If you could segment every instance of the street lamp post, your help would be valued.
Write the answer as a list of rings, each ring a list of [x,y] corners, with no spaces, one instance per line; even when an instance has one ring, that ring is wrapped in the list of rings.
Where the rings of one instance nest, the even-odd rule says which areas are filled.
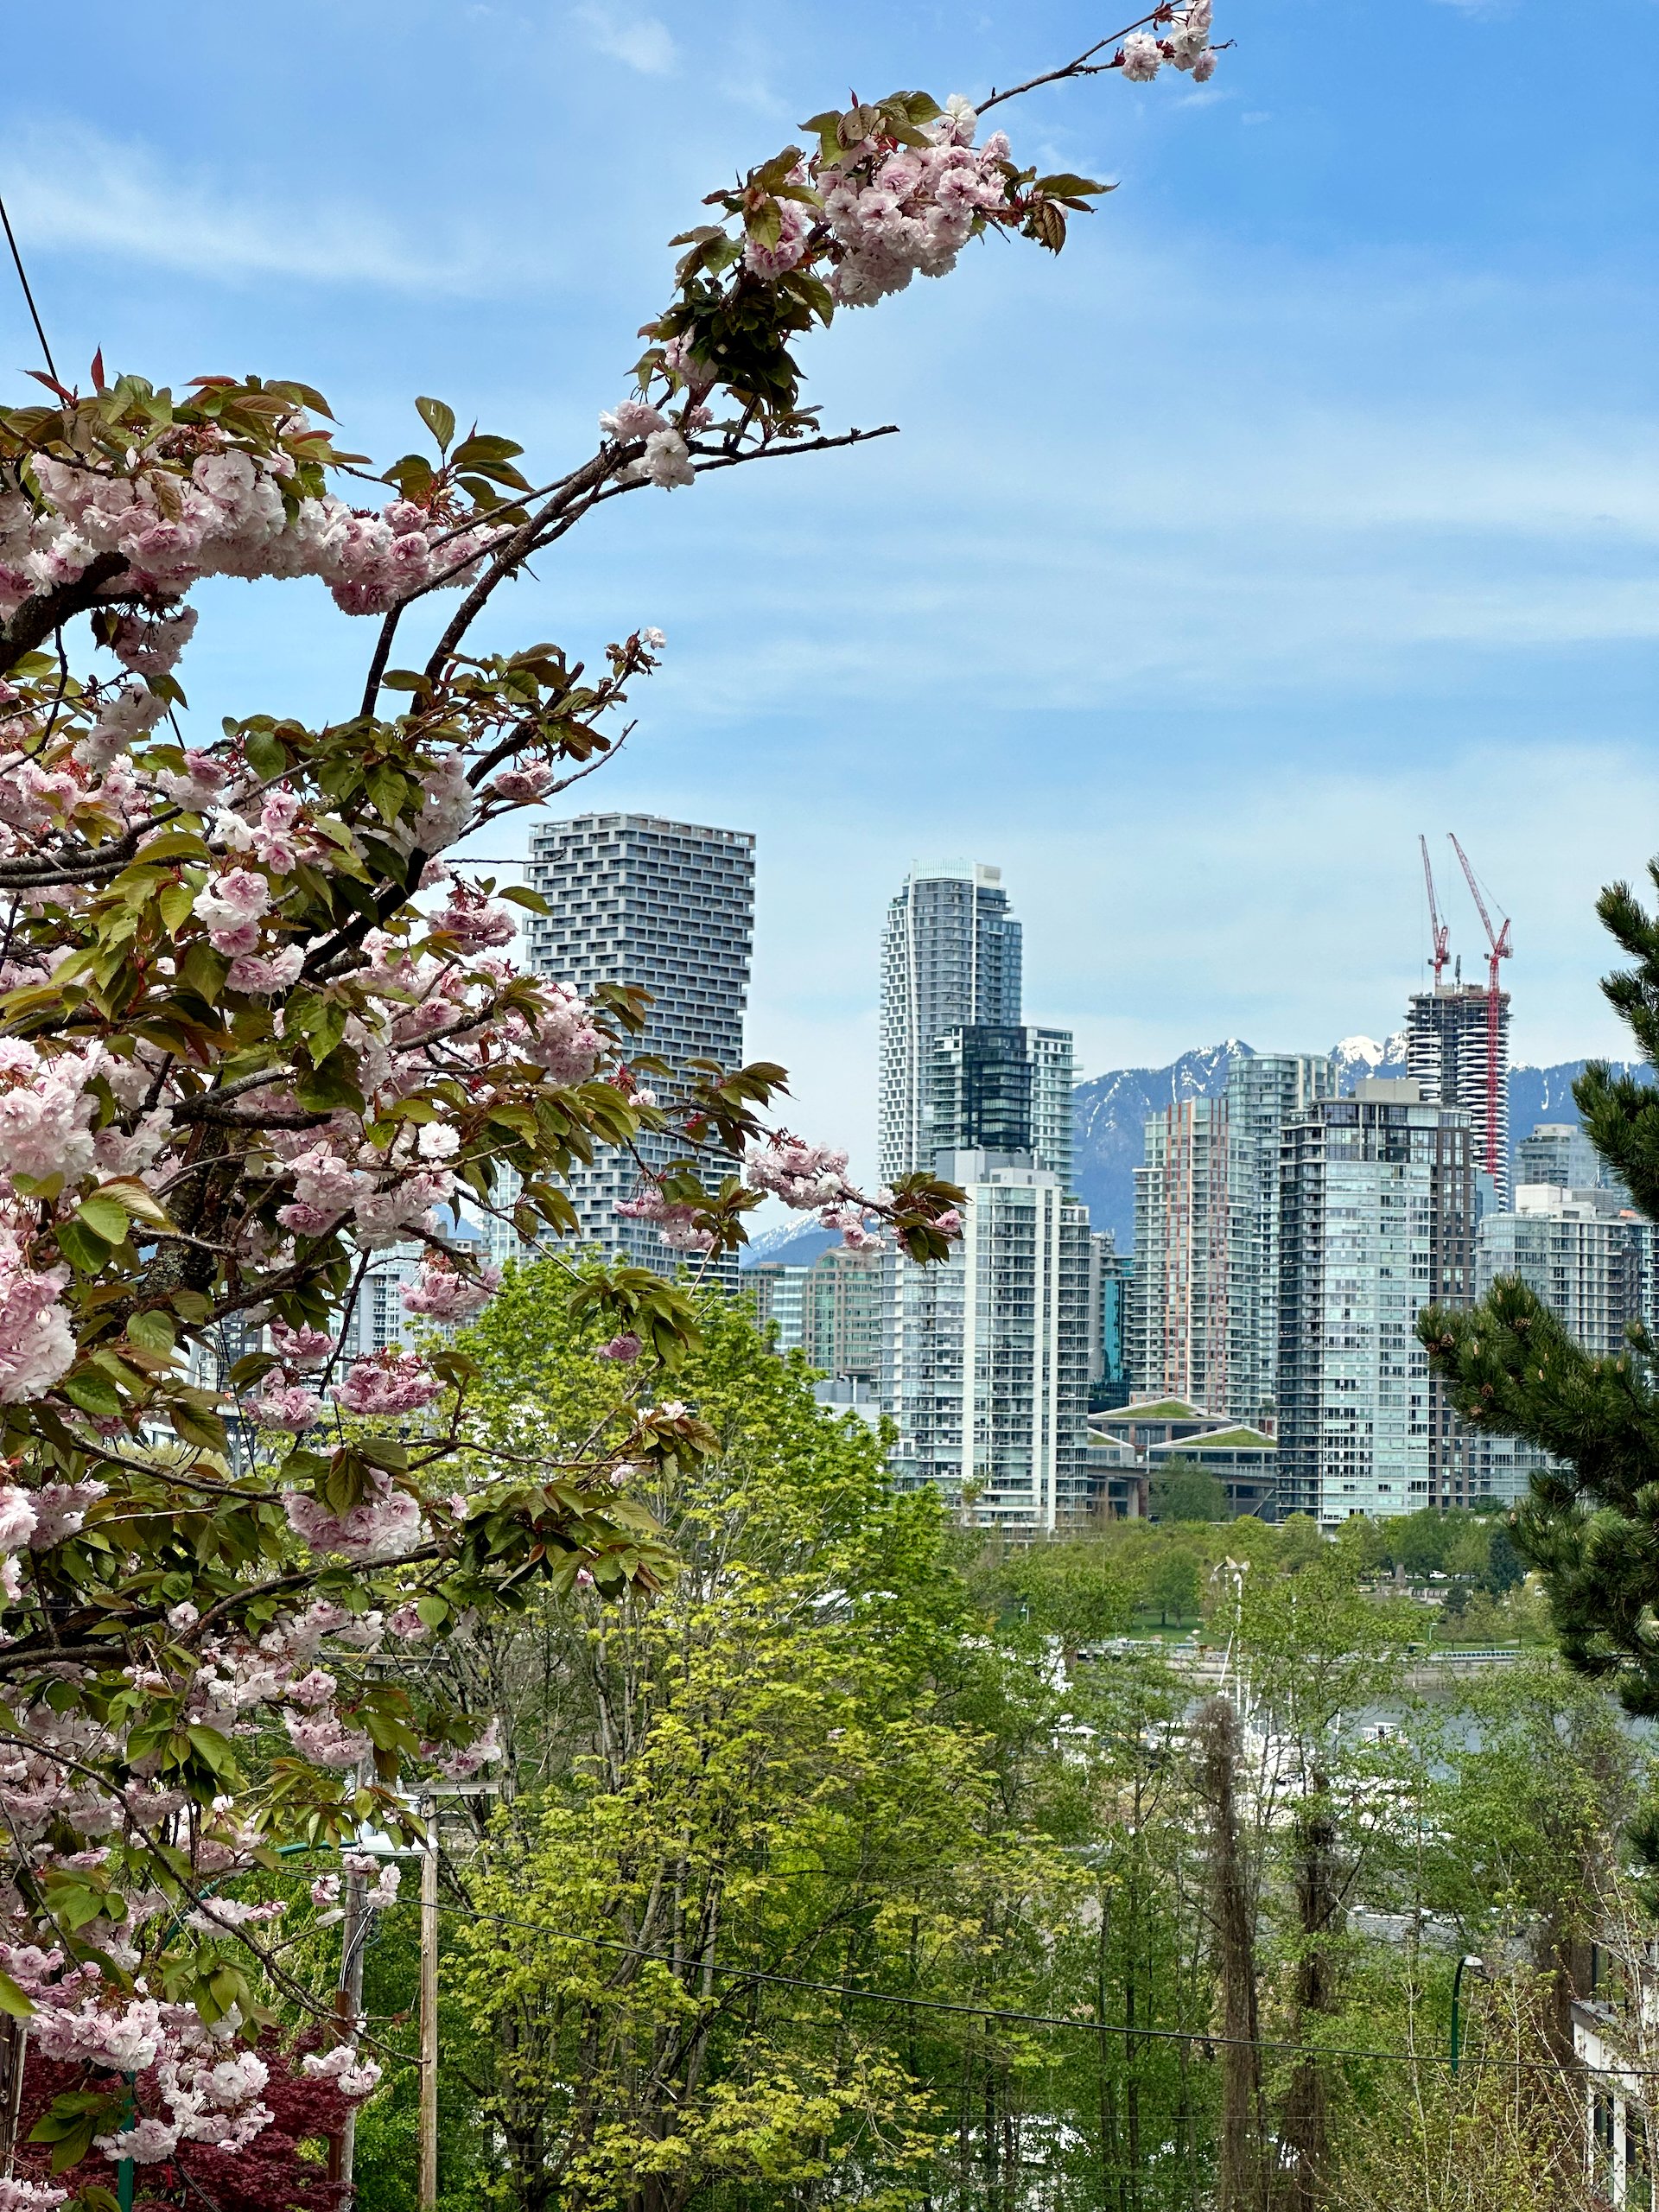
[[[1454,2077],[1459,2072],[1460,2055],[1460,2017],[1459,2005],[1461,1981],[1465,1968],[1479,1972],[1484,1970],[1484,1959],[1473,1955],[1463,1955],[1459,1959],[1454,1973],[1452,2001],[1450,2038],[1450,2071]]]

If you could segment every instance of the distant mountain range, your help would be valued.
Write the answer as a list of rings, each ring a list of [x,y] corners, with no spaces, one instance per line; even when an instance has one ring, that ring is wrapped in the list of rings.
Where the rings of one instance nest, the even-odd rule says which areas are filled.
[[[1113,1230],[1121,1252],[1132,1249],[1134,1225],[1133,1170],[1143,1161],[1145,1120],[1172,1101],[1217,1096],[1224,1090],[1229,1064],[1236,1056],[1254,1056],[1255,1048],[1235,1038],[1189,1052],[1166,1066],[1107,1071],[1079,1084],[1074,1092],[1076,1143],[1073,1185],[1090,1208],[1092,1226]],[[1511,1141],[1517,1141],[1541,1121],[1577,1121],[1571,1085],[1587,1064],[1580,1059],[1542,1067],[1515,1066],[1509,1077]],[[741,1254],[741,1265],[750,1267],[766,1260],[808,1264],[836,1239],[836,1232],[787,1220],[757,1236]],[[1404,1033],[1397,1031],[1381,1042],[1361,1034],[1343,1039],[1332,1048],[1344,1092],[1362,1076],[1405,1073]]]
[[[765,1262],[780,1262],[794,1265],[810,1265],[831,1244],[840,1243],[840,1232],[808,1223],[804,1226],[799,1220],[788,1220],[759,1233],[740,1251],[739,1265],[745,1269]]]
[[[1132,1249],[1134,1222],[1133,1170],[1143,1160],[1143,1122],[1173,1101],[1218,1095],[1225,1087],[1228,1065],[1234,1057],[1253,1055],[1255,1048],[1236,1039],[1215,1046],[1190,1051],[1166,1067],[1108,1071],[1079,1084],[1075,1092],[1075,1185],[1090,1207],[1092,1225],[1113,1230],[1121,1252]],[[1582,1058],[1545,1067],[1519,1066],[1510,1071],[1509,1090],[1511,1142],[1529,1135],[1540,1121],[1577,1121],[1571,1085],[1586,1065]],[[1363,1036],[1346,1037],[1332,1048],[1344,1092],[1361,1076],[1404,1073],[1404,1033],[1395,1033],[1382,1042]]]

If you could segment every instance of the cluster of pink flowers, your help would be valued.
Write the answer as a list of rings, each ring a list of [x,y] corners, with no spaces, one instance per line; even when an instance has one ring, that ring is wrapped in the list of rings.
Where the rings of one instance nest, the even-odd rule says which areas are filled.
[[[289,1369],[305,1370],[323,1364],[335,1350],[335,1338],[326,1332],[306,1325],[291,1326],[278,1318],[269,1323],[269,1332],[273,1348]]]
[[[418,1501],[406,1491],[392,1489],[389,1478],[377,1473],[369,1493],[359,1504],[338,1516],[315,1498],[305,1493],[288,1492],[283,1501],[290,1528],[317,1554],[334,1553],[358,1563],[377,1563],[406,1556],[421,1540],[422,1516]]]
[[[430,1230],[435,1224],[435,1209],[452,1196],[454,1181],[453,1172],[437,1163],[459,1147],[454,1131],[446,1124],[426,1123],[391,1151],[384,1153],[359,1138],[353,1146],[361,1165],[338,1148],[347,1135],[320,1140],[296,1154],[288,1164],[295,1185],[295,1199],[279,1210],[278,1218],[296,1234],[318,1235],[332,1229],[349,1216],[356,1241],[365,1249],[382,1249],[414,1231]]]
[[[606,1049],[605,1039],[594,1025],[592,1009],[571,985],[553,982],[543,989],[544,1009],[533,1027],[520,1041],[524,1056],[543,1067],[556,1084],[575,1084],[591,1079]]]
[[[885,1230],[872,1217],[894,1204],[894,1192],[883,1187],[872,1199],[861,1193],[847,1178],[848,1155],[844,1151],[811,1144],[786,1132],[779,1132],[750,1145],[746,1160],[746,1175],[749,1186],[776,1197],[792,1209],[816,1211],[822,1226],[838,1231],[848,1249],[874,1249],[887,1242]],[[953,1208],[938,1217],[935,1224],[948,1239],[961,1236],[961,1215]]]
[[[1166,63],[1192,76],[1196,84],[1206,83],[1215,72],[1218,55],[1210,41],[1213,15],[1213,0],[1190,0],[1190,4],[1177,11],[1173,22],[1162,38],[1147,31],[1135,32],[1125,39],[1117,59],[1127,79],[1140,82],[1150,81]]]
[[[423,1408],[442,1394],[442,1385],[417,1353],[390,1350],[354,1360],[344,1382],[335,1387],[334,1395],[344,1410],[360,1415],[395,1416]]]
[[[668,1200],[656,1185],[649,1185],[632,1199],[618,1201],[613,1211],[620,1216],[645,1222],[657,1227],[665,1246],[671,1250],[702,1255],[712,1251],[715,1240],[711,1231],[696,1224],[696,1210],[691,1205]]]
[[[0,1039],[0,1174],[8,1180],[20,1174],[39,1181],[58,1175],[72,1182],[85,1175],[94,1163],[94,1141],[91,1131],[98,1104],[88,1088],[103,1059],[99,1048],[46,1055],[20,1039]]]
[[[836,298],[846,306],[868,305],[907,286],[913,276],[939,276],[950,272],[979,218],[1001,213],[1007,204],[1009,143],[999,130],[977,149],[972,145],[978,118],[967,103],[956,99],[925,133],[934,142],[925,150],[901,148],[886,154],[870,140],[847,150],[836,168],[821,171],[824,215],[844,251],[830,285]]]
[[[232,868],[217,876],[194,897],[194,912],[207,931],[209,944],[217,950],[228,956],[251,955],[260,940],[260,921],[270,906],[270,887],[264,876],[245,868]]]
[[[449,531],[435,526],[424,508],[398,499],[379,512],[355,509],[330,494],[285,502],[281,486],[293,466],[282,453],[257,456],[228,448],[199,454],[188,476],[141,462],[118,474],[37,454],[33,471],[49,506],[41,512],[20,494],[0,497],[0,620],[8,618],[30,596],[75,581],[101,555],[117,553],[126,565],[111,591],[174,599],[207,575],[320,577],[347,613],[374,614],[433,586],[466,582],[501,532],[487,522]]]
[[[59,1299],[70,1281],[70,1270],[60,1263],[43,1269],[31,1265],[19,1238],[10,1230],[0,1226],[0,1403],[22,1403],[41,1395],[67,1373],[76,1355],[71,1318]]]
[[[747,1157],[747,1179],[751,1187],[778,1196],[788,1207],[808,1211],[839,1202],[851,1189],[847,1179],[848,1153],[813,1144],[780,1131],[766,1140],[751,1144]]]
[[[696,478],[684,437],[656,407],[629,398],[600,416],[600,426],[608,435],[622,442],[644,440],[643,454],[632,464],[632,473],[639,479],[668,489],[692,485]]]
[[[502,1756],[498,1722],[493,1719],[485,1731],[469,1745],[447,1754],[437,1761],[441,1771],[449,1779],[467,1779],[476,1774],[484,1765],[497,1762]]]
[[[246,1410],[260,1427],[300,1435],[313,1427],[322,1415],[321,1397],[289,1376],[279,1367],[266,1373],[257,1395],[246,1401]]]
[[[431,1253],[424,1259],[417,1278],[402,1287],[401,1300],[405,1311],[444,1325],[469,1319],[483,1307],[500,1286],[501,1269],[491,1265],[481,1266],[474,1273],[465,1273],[445,1255]]]
[[[342,2044],[324,2054],[309,2054],[302,2061],[302,2069],[308,2075],[334,2081],[344,2095],[355,2100],[370,2095],[381,2079],[382,2070],[376,2062],[361,2056],[353,2045]]]
[[[452,884],[446,906],[433,916],[433,926],[455,940],[462,952],[476,952],[511,944],[518,929],[510,909],[458,879]]]

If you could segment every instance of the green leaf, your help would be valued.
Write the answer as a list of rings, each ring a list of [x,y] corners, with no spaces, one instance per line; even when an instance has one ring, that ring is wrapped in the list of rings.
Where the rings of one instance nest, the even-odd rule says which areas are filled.
[[[27,2019],[36,2011],[34,2002],[9,1974],[0,1970],[0,2012],[14,2018]]]
[[[524,448],[511,440],[493,434],[475,434],[462,443],[452,458],[458,467],[471,467],[483,463],[509,461],[521,454]]]
[[[128,1323],[127,1334],[130,1342],[158,1357],[168,1357],[176,1347],[176,1332],[171,1317],[160,1308],[152,1308],[133,1316]]]
[[[283,775],[289,765],[289,756],[285,748],[278,740],[268,733],[258,733],[249,737],[245,742],[245,753],[249,763],[264,781]]]
[[[123,1243],[127,1236],[129,1218],[126,1210],[118,1199],[103,1192],[90,1194],[79,1204],[74,1218],[112,1246]]]
[[[135,1178],[120,1177],[112,1179],[102,1185],[94,1197],[106,1198],[118,1204],[128,1215],[150,1226],[170,1230],[175,1227],[163,1207],[147,1186]]]
[[[554,910],[547,899],[539,893],[523,886],[510,886],[502,889],[499,894],[501,899],[535,913],[544,915],[552,913]]]
[[[308,1074],[296,1083],[294,1094],[297,1103],[307,1111],[329,1111],[341,1107],[361,1113],[365,1102],[354,1079],[356,1071],[353,1057],[341,1049],[327,1055]]]
[[[169,1421],[181,1440],[197,1448],[223,1453],[227,1450],[227,1440],[223,1424],[215,1414],[202,1410],[175,1404],[168,1408]]]
[[[237,1765],[229,1740],[216,1730],[204,1724],[195,1723],[188,1725],[186,1732],[197,1754],[215,1775],[234,1774]]]
[[[168,885],[161,893],[157,902],[162,921],[169,932],[177,932],[193,909],[194,893],[188,884],[181,882]]]
[[[73,1220],[59,1224],[55,1234],[59,1249],[75,1268],[84,1274],[96,1273],[105,1266],[110,1256],[112,1246],[91,1230]]]
[[[70,1376],[59,1386],[65,1395],[81,1410],[96,1417],[118,1418],[124,1410],[121,1399],[111,1382],[102,1376],[87,1371]]]
[[[214,1004],[222,991],[231,964],[230,958],[212,948],[204,937],[193,943],[180,966],[179,977],[210,1005]]]
[[[209,849],[202,836],[196,832],[173,827],[145,843],[139,856],[145,865],[188,859],[205,862],[210,858]]]
[[[441,453],[446,453],[454,434],[457,421],[453,409],[441,400],[421,396],[415,400],[417,412],[433,435]]]
[[[1061,173],[1035,180],[1035,188],[1051,197],[1062,198],[1077,198],[1100,194],[1115,188],[1112,185],[1069,173]]]

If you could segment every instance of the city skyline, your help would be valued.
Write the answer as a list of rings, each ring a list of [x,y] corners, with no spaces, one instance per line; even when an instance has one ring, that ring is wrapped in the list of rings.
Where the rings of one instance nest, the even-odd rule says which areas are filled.
[[[1229,1033],[1294,1052],[1395,1027],[1427,947],[1415,838],[1452,825],[1516,919],[1515,1058],[1541,1064],[1621,1046],[1596,984],[1609,961],[1594,897],[1659,848],[1659,773],[1649,738],[1659,613],[1649,572],[1659,518],[1649,100],[1659,10],[1613,0],[1612,68],[1560,69],[1559,21],[1533,0],[1481,8],[1408,0],[1342,16],[1339,67],[1325,0],[1250,0],[1213,84],[1062,87],[1012,111],[1016,156],[1119,183],[1057,261],[986,250],[807,348],[808,396],[830,427],[898,423],[902,436],[617,505],[516,593],[505,638],[560,636],[586,659],[642,622],[668,633],[662,674],[636,690],[634,736],[588,790],[605,808],[742,826],[760,849],[749,1048],[791,1069],[793,1119],[873,1166],[876,1021],[863,963],[893,885],[930,852],[989,852],[1017,889],[1030,938],[1027,1019],[1073,1028],[1083,1070],[1158,1065]],[[0,178],[54,349],[79,376],[93,354],[172,379],[255,361],[318,385],[353,447],[393,455],[419,436],[411,395],[433,392],[558,473],[617,398],[702,194],[779,147],[845,84],[965,91],[1016,80],[1087,42],[1075,0],[983,15],[869,4],[760,18],[667,0],[552,10],[427,12],[418,41],[384,0],[342,14],[300,0],[279,49],[238,49],[194,0],[168,38],[109,79],[62,91],[46,16],[18,22],[13,67],[41,95],[0,156]],[[324,721],[372,642],[296,594],[280,644],[258,637],[244,586],[223,581],[201,594],[216,644],[192,656],[188,728],[254,707]],[[499,138],[459,114],[414,173],[385,154],[433,83],[481,73],[556,103],[562,129]],[[1007,404],[1011,359],[1085,403]],[[321,49],[353,130],[310,97],[305,57]],[[124,40],[125,17],[92,0],[85,35]],[[8,362],[29,359],[32,334],[14,296]],[[276,103],[283,129],[249,134],[240,118]]]

